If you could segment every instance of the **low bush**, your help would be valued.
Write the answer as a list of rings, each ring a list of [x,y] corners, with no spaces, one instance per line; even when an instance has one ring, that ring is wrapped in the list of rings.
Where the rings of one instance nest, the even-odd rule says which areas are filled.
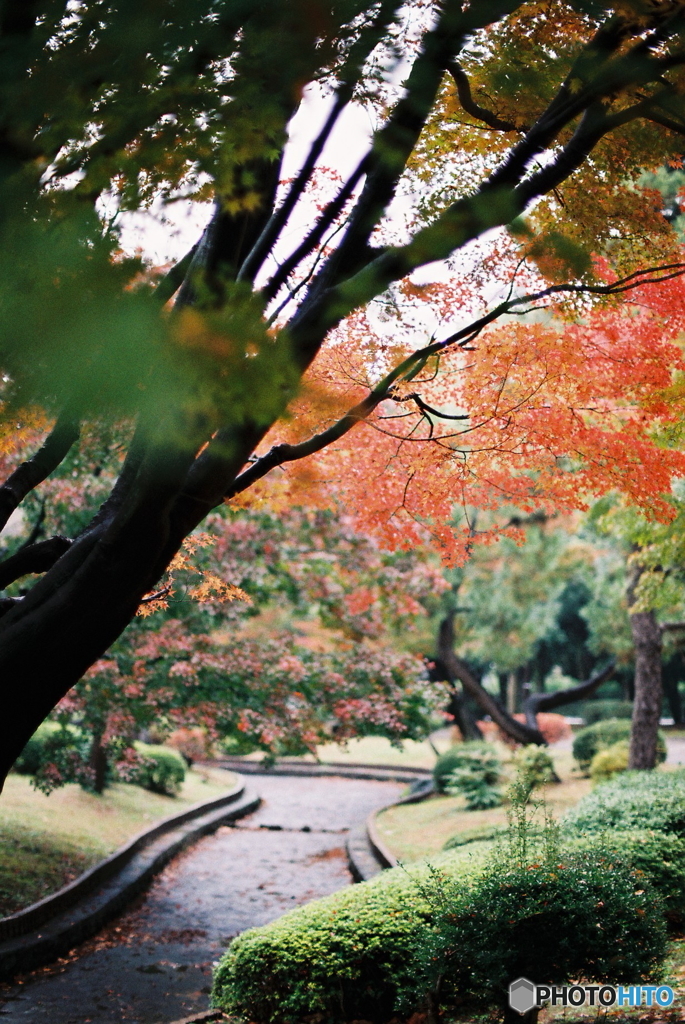
[[[480,771],[480,766],[489,766],[486,770],[491,773],[496,770],[498,778],[501,770],[500,762],[496,749],[492,744],[477,741],[455,744],[438,758],[433,769],[433,777],[437,791],[441,793],[447,792],[448,780],[456,771]]]
[[[175,796],[180,790],[185,778],[185,763],[180,753],[168,747],[152,745],[136,742],[135,748],[140,758],[140,763],[132,773],[131,781],[140,786],[152,792],[164,795]]]
[[[13,770],[20,774],[32,775],[34,787],[47,794],[65,781],[79,781],[86,789],[88,780],[79,769],[87,758],[89,746],[89,738],[75,727],[45,720],[39,727],[27,743],[13,766]]]
[[[632,716],[633,702],[616,699],[599,699],[597,700],[589,700],[583,703],[580,713],[588,726],[598,722],[613,719],[630,720]]]
[[[588,773],[593,758],[601,750],[608,748],[621,741],[629,740],[631,729],[631,721],[623,719],[609,719],[609,720],[597,722],[580,730],[576,735],[573,744],[573,755],[583,772]],[[657,742],[657,762],[662,763],[666,758],[666,744],[663,733],[659,732]]]
[[[506,1009],[509,984],[518,977],[545,978],[545,983],[562,984],[579,977],[597,982],[623,983],[655,976],[666,951],[666,935],[660,898],[644,879],[637,881],[633,872],[621,862],[608,865],[605,857],[586,851],[580,858],[558,853],[553,862],[520,863],[497,859],[471,887],[464,888],[437,876],[432,892],[425,886],[424,895],[434,909],[433,922],[423,941],[417,945],[417,975],[426,991],[434,993],[434,1003],[467,1002]]]
[[[494,751],[470,749],[470,744],[465,751],[462,763],[451,772],[443,782],[445,790],[449,795],[462,795],[466,798],[466,810],[485,810],[500,806],[502,802],[502,793],[497,787],[501,773],[501,762]]]
[[[589,773],[591,779],[596,784],[608,781],[616,775],[627,770],[629,762],[629,749],[630,745],[628,740],[622,740],[607,748],[598,751],[594,756],[590,764]]]
[[[679,931],[685,922],[685,837],[671,833],[642,829],[631,831],[621,831],[610,834],[589,834],[576,837],[570,835],[564,836],[563,849],[581,858],[589,853],[612,863],[620,861],[645,876],[660,895],[664,902],[666,920],[670,930]]]
[[[176,750],[180,753],[189,768],[196,762],[208,759],[211,755],[211,743],[205,731],[200,727],[182,727],[172,732],[166,739],[166,745]]]
[[[46,721],[42,723],[30,738],[13,766],[13,770],[20,774],[35,775],[47,758],[47,752],[54,748],[60,748],[73,745],[76,737],[73,729],[64,727],[55,722]]]
[[[522,784],[529,787],[530,791],[541,786],[558,781],[554,768],[554,763],[548,751],[537,745],[531,744],[517,748],[512,759]]]
[[[597,787],[583,798],[567,815],[564,824],[565,830],[575,833],[584,832],[603,832],[610,830],[652,829],[685,835],[685,770],[671,772],[628,771]]]

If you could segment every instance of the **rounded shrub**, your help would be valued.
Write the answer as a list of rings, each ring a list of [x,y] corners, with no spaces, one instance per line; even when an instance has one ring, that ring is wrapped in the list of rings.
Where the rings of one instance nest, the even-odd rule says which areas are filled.
[[[136,742],[135,747],[141,762],[132,775],[132,782],[152,792],[164,795],[175,796],[180,790],[185,778],[185,763],[180,753],[172,748],[152,745]]]
[[[467,889],[437,881],[433,898],[426,890],[426,898],[436,909],[426,941],[418,945],[417,977],[445,1003],[468,1000],[476,1004],[506,1006],[509,984],[518,977],[545,978],[545,983],[562,984],[576,978],[608,983],[632,982],[654,976],[666,952],[666,934],[661,900],[651,886],[622,863],[608,864],[605,858],[586,851],[581,858],[562,853],[554,863],[495,863]]]
[[[618,774],[627,770],[629,761],[629,740],[622,740],[607,748],[598,751],[594,756],[591,762],[589,771],[590,777],[595,784],[606,782]]]
[[[597,722],[580,730],[575,736],[573,744],[573,755],[582,771],[588,773],[594,756],[601,750],[606,749],[621,741],[630,740],[631,722],[625,719],[610,719]],[[666,744],[663,733],[659,732],[657,742],[657,763],[663,763],[666,758]]]
[[[674,931],[681,931],[685,918],[685,837],[672,833],[643,829],[627,831],[620,831],[609,834],[588,834],[576,837],[566,835],[562,849],[580,857],[589,854],[603,858],[607,863],[622,862],[647,878],[663,900],[667,925]]]
[[[226,1012],[260,1024],[295,1024],[318,1019],[330,1024],[354,1020],[385,1022],[398,1013],[406,1016],[429,1001],[446,1004],[466,1000],[502,1006],[509,981],[523,974],[559,983],[580,976],[599,981],[618,982],[650,977],[664,954],[665,938],[662,904],[643,875],[636,876],[622,859],[608,864],[606,856],[588,849],[556,856],[554,865],[539,863],[515,865],[492,859],[492,842],[482,842],[437,859],[434,868],[413,865],[411,875],[400,868],[301,907],[263,927],[251,929],[234,940],[215,971],[212,1003]],[[469,857],[465,850],[482,848]]]
[[[547,750],[537,744],[530,744],[516,748],[512,760],[514,765],[524,785],[528,785],[531,790],[558,780],[554,768],[554,763],[551,756]]]
[[[18,773],[36,776],[44,767],[46,763],[62,753],[82,746],[83,738],[81,732],[74,727],[51,721],[44,721],[30,738],[13,766],[13,770]]]
[[[449,777],[460,771],[472,771],[480,765],[495,765],[498,776],[500,771],[500,763],[496,749],[492,744],[478,741],[470,741],[464,743],[456,744],[439,756],[433,769],[433,776],[436,789],[439,793],[447,792]]]
[[[597,787],[583,798],[566,816],[564,825],[567,832],[603,832],[610,830],[652,829],[685,835],[685,771],[679,770],[674,772],[644,771],[628,771]]]

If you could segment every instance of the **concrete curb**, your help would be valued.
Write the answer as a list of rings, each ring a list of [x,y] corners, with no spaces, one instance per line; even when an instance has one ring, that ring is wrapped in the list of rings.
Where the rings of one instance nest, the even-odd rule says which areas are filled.
[[[381,838],[376,825],[376,818],[378,814],[390,807],[419,802],[427,798],[435,792],[432,786],[424,785],[421,789],[387,805],[369,815],[365,823],[350,831],[345,845],[349,868],[355,882],[367,881],[387,869],[398,866],[398,861]]]
[[[184,1018],[171,1024],[209,1024],[209,1022],[220,1022],[226,1019],[222,1010],[208,1010]]]
[[[331,763],[323,764],[309,763],[285,758],[268,767],[264,767],[260,762],[242,760],[238,758],[223,758],[207,763],[213,766],[224,768],[246,774],[264,774],[321,777],[339,777],[413,783],[419,780],[432,778],[431,769],[401,766]]]
[[[93,935],[140,893],[171,858],[204,835],[213,831],[224,822],[234,820],[252,812],[259,806],[260,796],[245,790],[243,780],[222,797],[198,804],[166,819],[136,837],[110,857],[52,896],[0,922],[5,930],[0,946],[0,980],[8,980],[16,974],[50,963]]]

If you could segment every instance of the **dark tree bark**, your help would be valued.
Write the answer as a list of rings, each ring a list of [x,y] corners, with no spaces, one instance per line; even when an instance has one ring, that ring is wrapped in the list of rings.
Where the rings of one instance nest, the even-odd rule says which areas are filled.
[[[433,681],[444,681],[450,684],[451,690],[449,703],[446,709],[447,713],[452,716],[464,739],[469,740],[483,739],[482,734],[467,704],[463,692],[456,686],[456,678],[450,669],[451,662],[445,663],[439,653],[434,660],[434,668],[429,675]],[[438,642],[438,652],[441,644],[439,635]]]
[[[523,708],[527,724],[532,727],[536,725],[536,715],[541,712],[551,711],[558,707],[580,700],[592,695],[598,687],[612,675],[616,663],[612,661],[609,665],[585,681],[576,686],[552,693],[532,693],[528,695],[524,702]]]
[[[635,686],[629,760],[629,769],[651,770],[656,766],[657,737],[663,697],[662,674],[662,630],[653,611],[630,612],[630,624],[635,653]],[[642,570],[638,565],[632,573],[628,589],[628,606],[630,611],[634,604],[636,590]]]
[[[657,736],[663,696],[661,663],[662,651],[662,635],[654,613],[650,611],[630,615],[631,632],[635,649],[635,693],[633,709],[629,765],[630,769],[651,769],[655,767]]]
[[[438,655],[447,672],[452,679],[458,679],[466,691],[491,718],[502,728],[504,732],[517,742],[527,744],[532,743],[544,745],[546,741],[535,725],[533,728],[512,718],[500,705],[481,685],[472,674],[465,663],[454,652],[454,611],[445,616],[440,624],[438,636]]]
[[[93,733],[89,756],[89,767],[93,774],[93,791],[98,794],[103,794],[106,784],[106,777],[108,764],[106,750],[102,743],[102,731],[97,731]]]

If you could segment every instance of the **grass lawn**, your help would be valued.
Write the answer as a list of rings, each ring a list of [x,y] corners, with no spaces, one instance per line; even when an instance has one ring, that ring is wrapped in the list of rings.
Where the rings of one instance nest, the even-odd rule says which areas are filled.
[[[400,747],[392,745],[387,738],[369,736],[349,741],[345,746],[333,743],[317,747],[317,753],[319,760],[325,763],[358,763],[362,764],[418,767],[432,769],[436,759],[436,754],[428,741],[403,740]],[[433,736],[433,742],[437,750],[441,753],[447,750],[451,745],[448,730],[441,730],[439,734]]]
[[[436,796],[420,803],[388,808],[377,816],[376,823],[381,836],[390,849],[401,861],[408,862],[434,855],[442,850],[445,842],[458,833],[478,831],[494,825],[505,825],[507,820],[507,810],[505,806],[485,811],[466,811],[464,797]],[[573,771],[575,763],[569,750],[556,751],[551,748],[557,774],[563,782],[545,787],[544,796],[551,811],[559,818],[592,788],[590,780],[582,778]],[[502,760],[510,756],[507,748],[501,747]]]
[[[193,804],[223,794],[235,784],[236,778],[232,772],[212,768],[188,771],[180,794],[173,798],[154,794],[134,785],[118,784],[110,786],[101,797],[84,791],[77,785],[70,784],[46,796],[32,788],[28,777],[10,773],[0,799],[0,917],[12,913],[57,890],[148,826]]]

